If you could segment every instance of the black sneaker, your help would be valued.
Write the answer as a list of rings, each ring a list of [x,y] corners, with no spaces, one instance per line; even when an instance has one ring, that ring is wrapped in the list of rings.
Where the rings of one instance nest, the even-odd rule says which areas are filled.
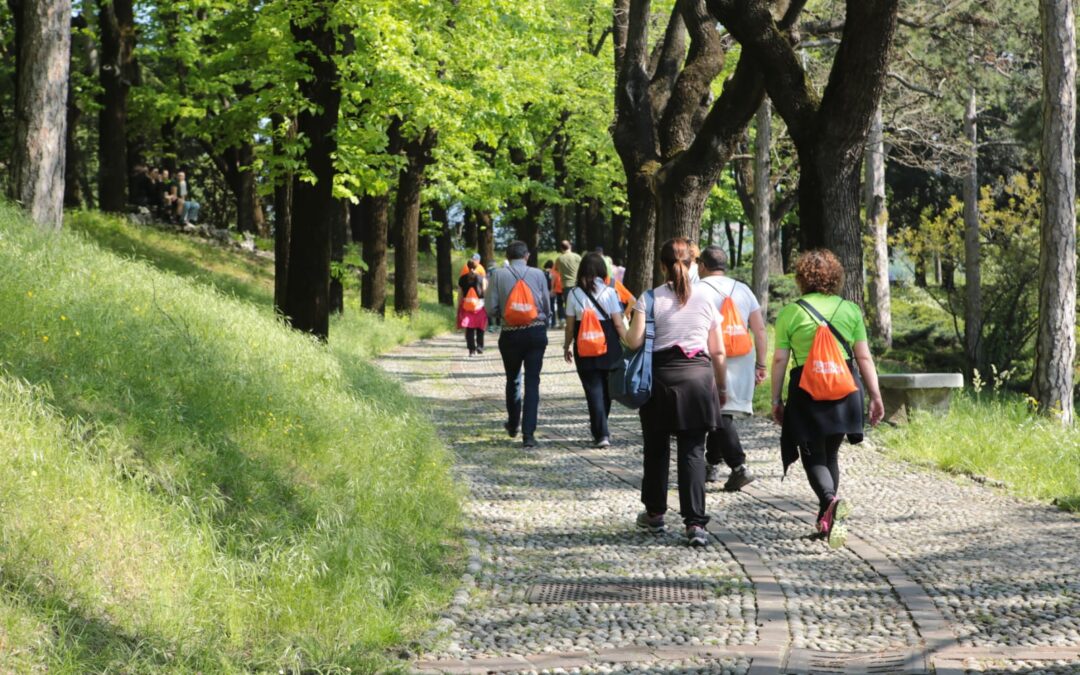
[[[534,448],[538,446],[536,439],[530,435],[526,435],[523,439],[523,448]]]
[[[504,428],[509,436],[509,437],[513,438],[517,436],[518,432],[518,428],[513,426],[508,422],[504,422]]]
[[[712,464],[707,464],[705,480],[707,482],[717,482],[719,479],[719,474],[718,465]]]
[[[756,478],[744,465],[732,471],[728,479],[723,486],[723,491],[728,492],[735,492],[740,490],[754,481]]]
[[[686,532],[688,545],[692,547],[705,547],[708,543],[708,538],[707,531],[702,527],[698,525],[692,525],[687,527]]]

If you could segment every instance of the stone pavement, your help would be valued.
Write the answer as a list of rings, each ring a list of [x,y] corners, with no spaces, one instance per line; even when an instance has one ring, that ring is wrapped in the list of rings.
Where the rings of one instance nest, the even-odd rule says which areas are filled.
[[[401,348],[378,362],[426,404],[455,457],[459,476],[470,492],[466,508],[467,570],[457,595],[438,623],[433,652],[418,655],[410,667],[420,672],[742,673],[1080,673],[1080,519],[1045,505],[1023,502],[971,481],[893,461],[866,445],[843,447],[841,491],[854,505],[847,548],[835,551],[808,536],[813,530],[814,498],[799,465],[781,482],[777,427],[762,419],[745,420],[739,427],[757,481],[740,493],[728,494],[711,485],[707,498],[712,546],[694,550],[685,546],[675,490],[671,491],[667,534],[653,535],[634,529],[641,465],[640,428],[636,413],[614,405],[611,418],[612,448],[592,449],[583,394],[574,369],[561,359],[561,332],[552,332],[542,379],[538,449],[525,450],[502,431],[504,377],[494,334],[484,355],[469,359],[462,335],[448,335]]]

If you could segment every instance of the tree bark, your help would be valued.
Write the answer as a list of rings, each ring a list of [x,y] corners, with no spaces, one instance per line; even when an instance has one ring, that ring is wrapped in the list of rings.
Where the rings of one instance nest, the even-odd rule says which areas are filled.
[[[1033,394],[1037,400],[1040,413],[1058,418],[1063,425],[1072,425],[1074,413],[1073,370],[1075,361],[1076,279],[1075,148],[1076,116],[1076,42],[1074,12],[1071,0],[1040,0],[1040,20],[1042,31],[1043,104],[1042,154],[1041,158],[1042,194],[1041,242],[1039,262],[1039,312]]]
[[[977,130],[977,92],[972,86],[964,111],[964,128],[967,145],[968,161],[962,188],[963,195],[965,295],[964,336],[968,382],[972,381],[975,369],[985,370],[982,357],[982,324],[983,320],[981,278],[981,253],[979,199],[978,137]]]
[[[612,230],[611,253],[612,258],[620,264],[625,263],[626,253],[626,242],[628,219],[624,214],[618,213],[612,213]]]
[[[771,130],[771,107],[767,99],[761,104],[756,115],[756,136],[754,150],[754,209],[752,289],[762,307],[768,307],[770,266],[771,194],[772,190],[770,172]]]
[[[293,190],[293,226],[290,239],[289,268],[286,292],[285,313],[294,328],[308,332],[323,340],[328,337],[329,316],[330,257],[331,251],[330,224],[336,204],[332,194],[334,170],[332,157],[336,152],[336,127],[341,96],[338,72],[335,59],[336,37],[329,24],[332,5],[328,0],[314,0],[308,16],[294,17],[290,26],[293,37],[301,47],[297,58],[310,70],[311,76],[300,82],[300,93],[309,103],[298,116],[297,129],[309,142],[303,157],[316,183],[296,178]]]
[[[873,246],[868,265],[870,300],[868,311],[872,334],[888,348],[892,346],[891,296],[889,277],[889,259],[887,235],[888,217],[886,205],[885,176],[886,150],[880,105],[873,118],[865,155],[866,219]]]
[[[469,251],[476,251],[478,248],[478,237],[477,222],[474,212],[470,209],[465,212],[462,229],[462,235],[465,247]]]
[[[331,274],[329,297],[329,312],[340,314],[344,312],[344,281],[340,274],[344,274],[343,268],[345,248],[349,234],[349,202],[345,199],[337,199],[333,210],[331,226],[331,262],[338,264],[339,274]]]
[[[361,276],[361,306],[380,315],[385,315],[386,296],[389,217],[389,194],[363,197],[361,201],[364,213],[364,237],[362,249],[362,258],[366,267]]]
[[[293,174],[289,173],[278,178],[274,193],[274,240],[275,262],[275,284],[274,299],[275,309],[285,316],[285,301],[287,289],[289,251],[292,226]],[[274,154],[280,156],[284,155],[284,140],[275,135],[274,140]],[[283,115],[276,113],[271,116],[274,129],[281,129],[286,121]],[[294,140],[296,132],[296,122],[290,119],[286,140]]]
[[[554,184],[555,191],[564,199],[568,197],[566,192],[569,173],[566,160],[569,147],[569,138],[564,132],[557,137],[553,154]],[[560,203],[553,206],[553,214],[554,238],[557,244],[562,241],[569,239],[568,206],[564,203]]]
[[[133,0],[98,0],[98,13],[101,48],[99,75],[101,88],[99,122],[99,205],[102,210],[110,212],[122,212],[126,209],[128,180],[127,141],[128,93],[135,76],[134,50],[136,41]]]
[[[406,142],[404,149],[406,164],[400,172],[394,212],[395,226],[399,239],[395,248],[394,301],[396,314],[412,315],[419,307],[418,296],[418,252],[421,194],[426,166],[431,163],[431,153],[436,141],[436,133],[429,128],[417,139]]]
[[[14,145],[11,170],[11,197],[25,208],[33,221],[45,229],[58,230],[62,227],[69,59],[71,32],[71,0],[42,0],[35,2],[13,2],[14,16],[17,28],[16,85]]]
[[[656,233],[655,202],[646,177],[636,176],[628,184],[627,189],[630,214],[630,235],[627,267],[624,277],[624,285],[637,296],[653,286]]]
[[[486,266],[494,266],[496,262],[495,248],[494,243],[494,225],[491,212],[486,210],[480,210],[475,213],[477,228],[478,244],[477,248],[482,258],[482,263]]]
[[[438,227],[439,233],[436,239],[436,263],[438,303],[448,306],[454,306],[453,292],[455,279],[452,267],[452,231],[446,207],[436,203],[432,208],[432,221]]]

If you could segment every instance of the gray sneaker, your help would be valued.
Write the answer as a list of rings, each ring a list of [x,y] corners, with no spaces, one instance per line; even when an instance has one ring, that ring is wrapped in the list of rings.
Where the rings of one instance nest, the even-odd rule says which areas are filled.
[[[636,526],[641,529],[649,531],[654,534],[663,532],[666,528],[664,520],[664,514],[658,514],[654,515],[650,514],[646,511],[639,513],[636,519]]]
[[[708,543],[708,538],[707,531],[702,527],[698,525],[692,525],[687,527],[686,532],[688,545],[692,547],[705,547]]]
[[[731,472],[730,476],[723,486],[723,491],[728,492],[736,492],[753,482],[756,478],[744,464]]]
[[[713,482],[717,482],[719,479],[719,472],[718,465],[711,464],[707,464],[705,479],[707,483]]]

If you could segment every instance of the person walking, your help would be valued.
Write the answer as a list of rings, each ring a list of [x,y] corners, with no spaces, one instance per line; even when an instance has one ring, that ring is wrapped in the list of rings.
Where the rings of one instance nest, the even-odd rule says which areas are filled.
[[[641,500],[646,509],[637,516],[636,526],[654,532],[664,531],[667,502],[671,435],[677,440],[677,472],[680,507],[689,546],[707,545],[705,502],[705,445],[707,432],[722,425],[721,409],[726,402],[726,367],[721,322],[709,291],[694,287],[690,281],[691,249],[684,240],[672,239],[662,245],[659,257],[665,284],[643,294],[637,301],[625,343],[633,350],[643,345],[647,313],[651,311],[655,324],[652,395],[639,412],[644,442],[644,461]]]
[[[512,241],[507,249],[508,265],[490,272],[486,298],[488,318],[502,316],[502,325],[498,342],[506,376],[506,396],[507,419],[504,427],[511,438],[522,432],[524,448],[536,447],[535,434],[538,414],[540,374],[548,341],[546,327],[549,302],[546,279],[542,270],[528,266],[529,250],[523,241]],[[524,369],[524,396],[522,392],[522,369]]]
[[[839,448],[845,436],[852,443],[862,442],[864,425],[864,391],[870,395],[869,422],[875,426],[884,417],[884,410],[874,363],[868,344],[864,318],[859,306],[838,296],[845,275],[841,264],[831,250],[817,249],[801,254],[795,264],[795,280],[802,296],[782,309],[777,318],[775,333],[776,342],[772,368],[772,413],[774,421],[781,425],[781,450],[784,472],[797,459],[801,459],[811,487],[818,498],[817,532],[834,549],[846,543],[847,530],[843,521],[850,515],[850,504],[838,495],[840,476],[838,458]],[[835,377],[838,382],[851,377],[843,391],[851,392],[836,399],[825,399],[824,377]],[[781,395],[789,358],[794,358],[786,402]],[[809,371],[804,368],[809,359],[814,365]],[[828,349],[836,356],[834,360],[828,359]]]
[[[558,328],[558,318],[561,308],[561,296],[558,300],[554,290],[554,280],[556,276],[554,269],[554,260],[549,260],[544,263],[543,268],[547,282],[549,294],[549,306],[550,314],[548,324],[550,328]]]
[[[608,375],[617,365],[622,356],[621,340],[625,333],[621,314],[622,310],[616,290],[604,283],[606,268],[602,255],[592,252],[584,257],[579,267],[575,287],[569,295],[563,350],[566,363],[574,362],[585,393],[593,444],[600,449],[611,446],[608,424],[611,402],[608,386]]]
[[[570,291],[575,287],[578,269],[582,259],[580,255],[572,251],[572,246],[568,240],[563,240],[560,244],[560,253],[555,260],[554,270],[561,276],[562,297],[563,307],[567,306]]]
[[[484,306],[484,281],[477,270],[479,266],[473,259],[466,262],[466,273],[459,277],[459,298],[457,316],[457,323],[458,327],[465,330],[467,348],[470,357],[483,353],[484,347],[484,336],[488,321]]]
[[[746,465],[746,457],[734,421],[734,415],[752,415],[754,388],[766,379],[767,337],[760,305],[752,290],[745,284],[726,276],[727,256],[722,247],[710,246],[701,252],[698,261],[702,276],[698,285],[711,292],[713,305],[721,315],[725,339],[728,400],[722,411],[722,425],[708,435],[706,443],[706,482],[717,482],[719,474],[718,466],[723,461],[731,470],[722,490],[730,492],[738,491],[756,479]],[[752,333],[753,345],[749,344]]]

